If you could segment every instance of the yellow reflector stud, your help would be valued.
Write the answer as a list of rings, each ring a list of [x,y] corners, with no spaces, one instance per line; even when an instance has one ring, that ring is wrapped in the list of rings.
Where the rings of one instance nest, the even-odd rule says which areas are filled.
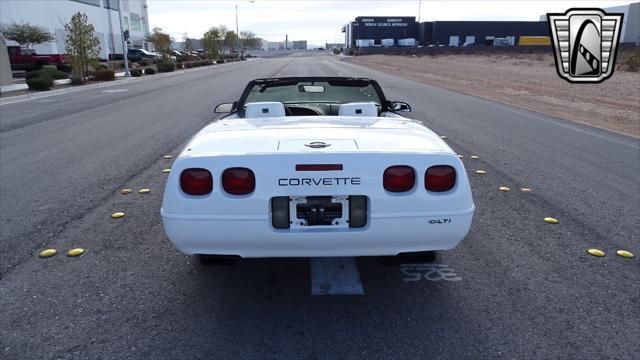
[[[602,257],[605,256],[605,253],[601,250],[593,248],[589,249],[587,251],[590,255],[598,257]]]
[[[166,155],[162,158],[166,159],[170,159],[173,157],[170,155]]]
[[[75,248],[68,251],[67,254],[70,257],[74,257],[79,256],[85,253],[86,252],[84,249],[80,248]]]
[[[559,221],[557,219],[550,217],[546,217],[545,216],[544,221],[551,224],[557,224]]]
[[[132,191],[132,189],[129,189],[128,188],[120,190],[120,193],[126,195],[126,194],[130,194]]]
[[[616,253],[618,255],[625,258],[633,258],[635,257],[634,254],[628,251],[624,250],[617,250]]]
[[[171,169],[167,168],[166,168],[161,171],[164,173],[170,173],[171,171]]]
[[[479,156],[473,155],[471,155],[470,158],[473,159],[479,159]]]
[[[55,249],[45,249],[39,253],[39,257],[44,258],[46,258],[54,256],[58,253],[57,252]]]
[[[479,175],[485,175],[486,173],[486,171],[482,170],[476,170],[475,173]]]
[[[115,212],[110,216],[115,219],[122,218],[126,215],[125,214],[124,212]]]
[[[137,192],[140,194],[145,194],[150,193],[150,189],[146,188],[142,188],[144,189],[141,189]]]
[[[447,136],[441,135],[443,136],[439,136],[443,139],[447,139]]]
[[[510,190],[510,188],[508,187],[503,186],[499,188],[500,191],[505,192],[511,191]]]
[[[523,192],[531,192],[532,190],[533,189],[529,188],[524,187],[520,189],[522,193]]]

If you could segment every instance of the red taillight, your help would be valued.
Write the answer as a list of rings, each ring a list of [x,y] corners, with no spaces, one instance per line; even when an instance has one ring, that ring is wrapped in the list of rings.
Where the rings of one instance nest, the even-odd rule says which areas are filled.
[[[391,166],[386,169],[384,173],[383,179],[383,183],[384,187],[387,191],[394,192],[404,192],[410,190],[414,187],[415,181],[415,172],[413,168],[408,166]]]
[[[190,195],[205,195],[211,193],[213,185],[212,175],[208,170],[199,168],[192,168],[183,170],[180,176],[180,184],[183,192]]]
[[[456,180],[456,173],[455,169],[451,166],[445,165],[439,165],[430,167],[426,170],[425,177],[425,187],[428,191],[437,192],[443,192],[451,190],[455,186]]]
[[[295,168],[296,168],[296,171],[338,171],[343,170],[343,165],[341,164],[297,164]]]
[[[229,168],[224,171],[222,175],[222,181],[223,189],[228,193],[235,195],[245,195],[254,191],[255,187],[255,176],[252,170],[245,168]]]

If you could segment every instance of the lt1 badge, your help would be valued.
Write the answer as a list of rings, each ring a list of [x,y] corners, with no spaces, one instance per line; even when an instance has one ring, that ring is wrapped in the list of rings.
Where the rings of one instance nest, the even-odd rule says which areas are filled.
[[[556,67],[559,76],[572,83],[595,83],[602,82],[613,74],[623,15],[622,13],[608,14],[600,9],[593,9],[573,8],[563,14],[553,13],[547,13],[548,23],[553,44]]]

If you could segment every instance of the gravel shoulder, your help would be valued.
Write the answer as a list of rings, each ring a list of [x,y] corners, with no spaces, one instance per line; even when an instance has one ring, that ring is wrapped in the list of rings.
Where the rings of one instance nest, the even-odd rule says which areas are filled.
[[[413,56],[371,55],[351,58],[354,63],[423,83],[517,106],[573,121],[639,138],[640,134],[640,73],[616,70],[611,78],[600,84],[572,84],[562,79],[557,75],[552,54],[466,55]]]

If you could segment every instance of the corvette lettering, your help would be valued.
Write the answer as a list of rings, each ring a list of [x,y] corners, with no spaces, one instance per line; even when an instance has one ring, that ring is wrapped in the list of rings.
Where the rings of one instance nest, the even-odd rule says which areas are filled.
[[[361,184],[361,179],[358,177],[338,177],[334,178],[284,178],[278,179],[278,186],[318,186],[359,185]]]

